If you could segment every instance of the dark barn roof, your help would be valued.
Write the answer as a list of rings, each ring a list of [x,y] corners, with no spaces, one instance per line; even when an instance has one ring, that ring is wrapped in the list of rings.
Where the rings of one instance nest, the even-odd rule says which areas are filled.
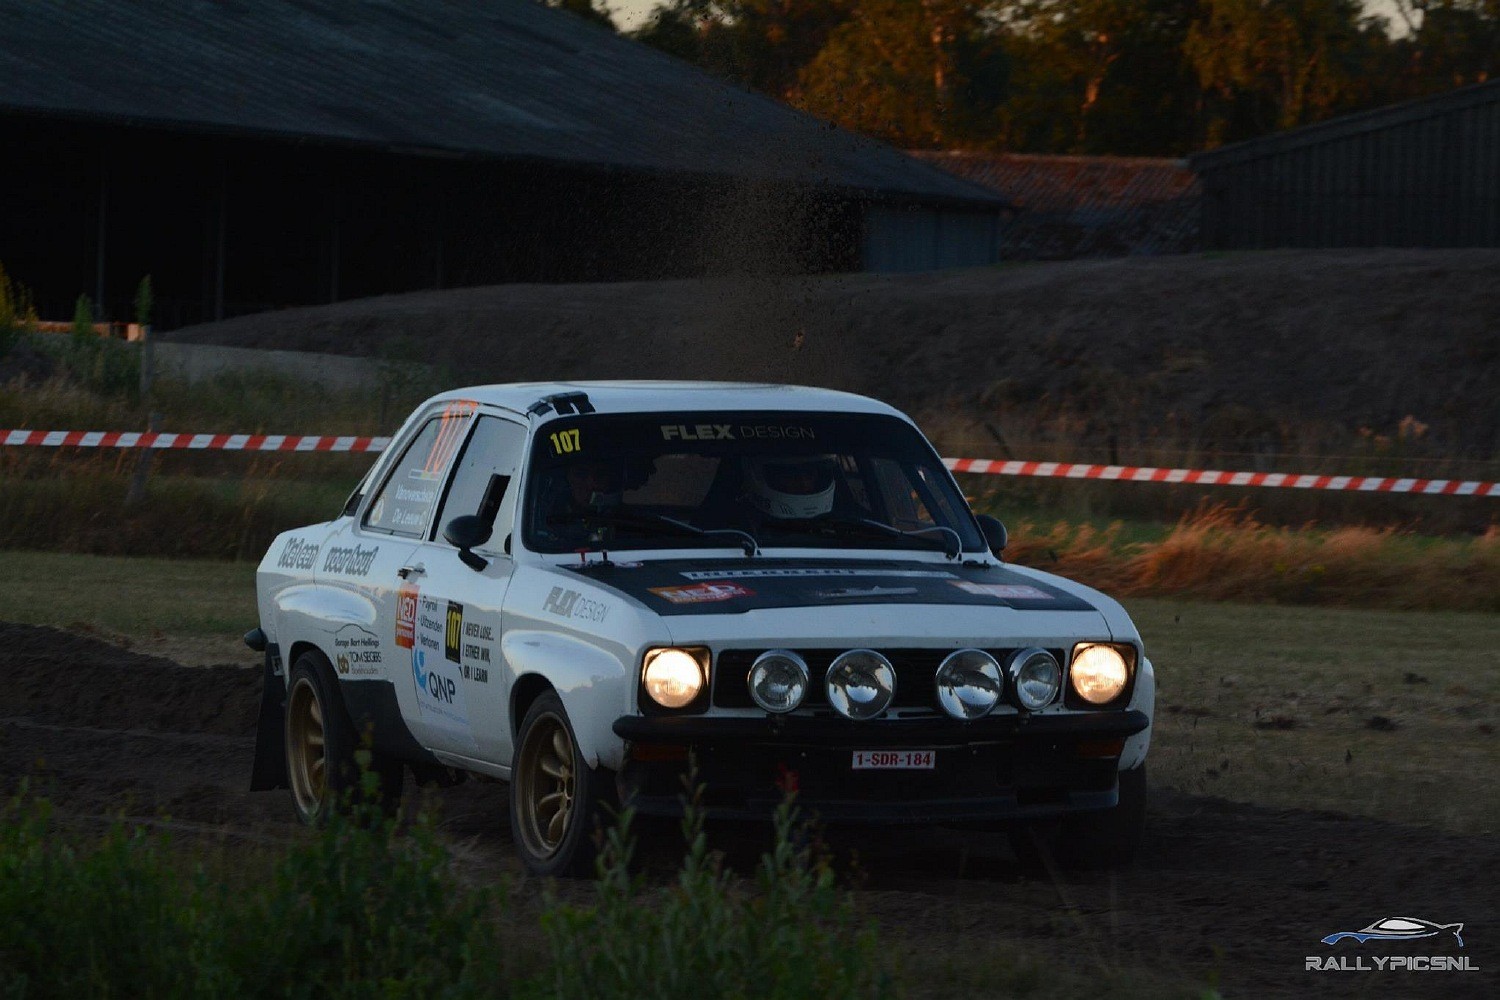
[[[1200,174],[1253,160],[1363,135],[1500,102],[1500,80],[1492,80],[1413,100],[1346,115],[1191,155],[1188,159],[1192,169]]]
[[[1010,200],[1018,215],[1005,229],[1001,257],[1062,259],[1079,257],[1174,253],[1197,249],[1199,182],[1185,161],[1165,158],[1053,155],[946,151],[914,153],[920,158],[995,190]]]
[[[688,64],[531,0],[75,0],[61,3],[0,0],[0,111],[158,127],[377,146],[388,149],[490,158],[539,159],[639,170],[741,177],[861,190],[928,201],[998,206],[994,194],[880,144],[831,127],[767,98],[724,84]]]

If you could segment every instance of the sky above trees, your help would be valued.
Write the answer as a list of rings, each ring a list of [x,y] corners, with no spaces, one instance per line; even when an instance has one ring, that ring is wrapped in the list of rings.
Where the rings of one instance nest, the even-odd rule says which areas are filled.
[[[1500,0],[837,0],[542,0],[606,22],[610,16],[635,38],[826,120],[907,147],[1058,153],[1174,156],[1500,76]]]

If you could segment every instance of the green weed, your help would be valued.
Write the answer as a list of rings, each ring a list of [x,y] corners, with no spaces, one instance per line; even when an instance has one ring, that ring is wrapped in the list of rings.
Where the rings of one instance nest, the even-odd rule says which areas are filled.
[[[594,906],[573,906],[547,897],[541,917],[549,948],[545,954],[522,954],[511,883],[476,885],[457,877],[452,859],[425,813],[402,827],[371,803],[333,812],[319,831],[273,858],[269,878],[220,880],[161,832],[116,822],[100,837],[63,830],[45,801],[29,798],[25,789],[0,814],[0,996],[35,998],[98,996],[483,998],[488,997],[872,997],[894,995],[894,983],[871,926],[859,917],[826,868],[795,845],[791,810],[780,815],[776,848],[762,860],[753,892],[722,870],[707,851],[700,824],[691,826],[692,845],[673,887],[653,895],[628,871],[632,848],[628,817],[611,834]],[[374,777],[366,773],[363,800],[374,803]]]
[[[729,998],[880,997],[895,995],[894,980],[873,928],[860,921],[848,896],[836,887],[832,870],[798,843],[802,836],[790,801],[777,810],[775,847],[761,859],[751,893],[708,851],[700,807],[695,798],[682,827],[689,848],[675,883],[663,890],[651,892],[630,869],[634,845],[629,811],[609,833],[600,859],[597,894],[592,906],[555,905],[544,918],[553,965],[548,994],[562,998],[631,998],[647,996],[665,999]]]

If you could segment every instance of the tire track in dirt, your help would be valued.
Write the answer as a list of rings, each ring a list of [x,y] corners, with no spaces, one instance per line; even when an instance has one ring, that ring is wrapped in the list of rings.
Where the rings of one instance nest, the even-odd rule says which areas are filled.
[[[1268,808],[1155,790],[1142,857],[1133,868],[1112,873],[1029,877],[1017,865],[1001,833],[943,830],[830,832],[835,846],[858,845],[859,905],[878,919],[894,953],[937,950],[981,960],[990,941],[1014,940],[1068,968],[1104,969],[1146,966],[1204,980],[1215,974],[1225,996],[1495,996],[1500,958],[1499,838],[1461,835],[1342,814]],[[170,815],[174,821],[246,834],[289,835],[296,830],[284,793],[249,793],[248,782],[260,683],[258,671],[239,667],[190,668],[54,629],[0,624],[0,788],[10,795],[26,779],[65,816]],[[484,871],[513,871],[502,784],[471,782],[440,795],[444,829],[461,844],[466,864]],[[1450,940],[1400,945],[1321,945],[1321,937],[1397,914],[1465,924],[1463,951]],[[1475,973],[1309,972],[1305,955],[1465,954],[1481,969]],[[646,852],[649,869],[670,869],[672,848],[664,842]]]

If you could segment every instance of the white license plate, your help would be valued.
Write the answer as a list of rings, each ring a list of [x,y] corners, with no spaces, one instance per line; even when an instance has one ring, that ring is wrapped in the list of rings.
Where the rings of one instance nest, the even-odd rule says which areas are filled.
[[[935,769],[935,750],[855,750],[853,754],[852,769]]]

